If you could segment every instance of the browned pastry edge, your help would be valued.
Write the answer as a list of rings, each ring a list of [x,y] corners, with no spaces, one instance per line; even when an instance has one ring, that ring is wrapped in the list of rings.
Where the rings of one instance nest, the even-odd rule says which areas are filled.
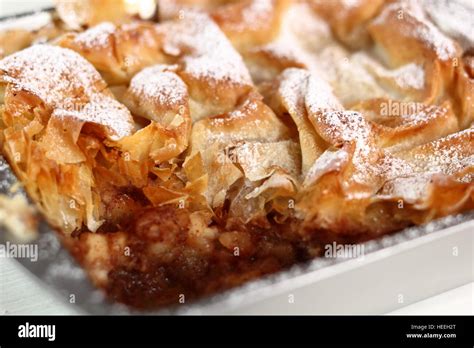
[[[397,69],[413,62],[423,67],[424,89],[417,92],[405,89],[396,92],[414,95],[416,111],[382,117],[380,110],[385,104],[397,109],[404,102],[386,97],[361,100],[348,111],[325,80],[307,70],[307,63],[256,50],[255,67],[270,70],[272,77],[256,89],[241,58],[218,28],[201,12],[178,13],[181,18],[160,24],[141,22],[119,24],[105,23],[81,33],[69,33],[54,43],[64,48],[43,45],[0,61],[0,78],[4,86],[2,149],[12,167],[52,224],[60,228],[63,242],[88,272],[94,283],[108,292],[112,299],[139,307],[153,307],[176,303],[182,294],[188,300],[228,288],[321,255],[322,248],[329,242],[356,243],[439,217],[473,209],[472,122],[472,66],[469,56],[463,59],[455,41],[451,49],[420,38],[415,29],[424,28],[434,35],[440,34],[405,1],[372,6],[365,1],[348,10],[341,2],[314,4],[321,17],[340,12],[344,15],[328,22],[339,40],[352,47],[368,47],[372,40],[384,58],[383,69]],[[271,1],[270,21],[249,27],[245,13],[254,3],[250,1],[223,6],[209,3],[207,9],[238,50],[247,53],[276,39],[289,1]],[[111,122],[89,104],[106,99],[104,115],[115,107],[118,122]],[[26,68],[35,62],[51,76],[39,82]],[[393,17],[401,7],[406,12],[401,21]],[[404,44],[412,48],[411,55],[398,51]],[[63,70],[63,63],[69,60],[75,71]],[[44,50],[67,57],[54,60]],[[80,112],[67,106],[81,104]],[[128,107],[132,115],[113,96]]]

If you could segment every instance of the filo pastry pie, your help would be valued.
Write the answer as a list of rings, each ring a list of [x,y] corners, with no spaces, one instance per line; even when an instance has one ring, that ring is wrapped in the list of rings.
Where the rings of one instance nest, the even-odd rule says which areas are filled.
[[[160,23],[131,20],[102,22],[87,29],[66,33],[50,43],[32,46],[0,60],[2,152],[33,201],[98,287],[105,289],[112,299],[139,307],[154,307],[178,302],[180,298],[193,299],[319,256],[326,242],[355,243],[473,208],[474,145],[473,140],[473,59],[468,50],[434,24],[419,1],[274,1],[168,1],[159,3]]]

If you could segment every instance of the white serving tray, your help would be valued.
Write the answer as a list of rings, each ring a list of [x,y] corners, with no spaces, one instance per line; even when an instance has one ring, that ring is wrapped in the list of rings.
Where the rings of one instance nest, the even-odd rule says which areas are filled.
[[[432,223],[420,228],[409,229],[398,234],[367,243],[366,249],[379,249],[366,255],[361,259],[355,259],[325,266],[322,260],[315,260],[313,266],[316,270],[294,275],[289,272],[278,281],[268,284],[258,282],[226,299],[186,311],[190,313],[202,313],[213,314],[224,313],[247,314],[369,314],[386,313],[474,281],[474,221],[470,220],[432,232],[437,223]]]

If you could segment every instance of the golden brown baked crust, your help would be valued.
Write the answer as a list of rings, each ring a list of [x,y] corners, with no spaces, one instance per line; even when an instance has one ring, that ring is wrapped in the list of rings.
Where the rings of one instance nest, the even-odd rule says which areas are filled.
[[[160,52],[162,45],[162,37],[155,29],[153,24],[144,22],[124,24],[118,26],[110,22],[104,22],[84,32],[78,33],[68,33],[57,40],[56,44],[66,48],[70,48],[83,56],[95,66],[98,71],[102,74],[109,85],[126,84],[130,78],[145,67],[155,64],[166,63],[165,58]]]
[[[129,22],[136,18],[147,19],[153,18],[156,12],[156,0],[140,0],[136,1],[118,0],[55,0],[56,10],[58,14],[66,25],[71,29],[78,30],[91,27],[104,22],[112,22],[116,24],[121,24]]]
[[[310,1],[309,2],[313,9],[323,18],[327,20],[334,33],[341,41],[350,46],[356,48],[361,48],[370,44],[370,39],[367,30],[367,23],[377,15],[386,0],[370,0],[352,1],[336,0],[330,1],[320,0]]]
[[[17,18],[7,19],[0,21],[0,58],[4,57],[20,50],[28,47],[34,43],[43,42],[53,39],[64,33],[65,31],[64,23],[54,14],[45,11]]]
[[[180,293],[192,299],[318,256],[325,242],[358,242],[447,215],[473,209],[474,136],[472,127],[474,59],[432,22],[421,5],[414,1],[253,1],[172,1],[160,2],[160,23],[133,21],[125,15],[80,32],[68,33],[49,44],[31,47],[0,60],[2,135],[2,152],[50,223],[62,231],[63,242],[86,268],[94,282],[119,301],[138,306],[154,306],[177,302]]]

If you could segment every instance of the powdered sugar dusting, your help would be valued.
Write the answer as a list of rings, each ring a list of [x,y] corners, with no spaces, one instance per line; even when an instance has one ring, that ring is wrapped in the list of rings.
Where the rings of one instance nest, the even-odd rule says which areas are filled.
[[[53,111],[53,115],[65,118],[74,118],[80,121],[91,123],[97,125],[105,126],[109,132],[110,139],[117,140],[125,136],[130,135],[133,129],[133,123],[131,115],[128,109],[110,96],[102,94],[96,94],[90,96],[89,102],[85,104],[80,108],[64,109],[66,108],[58,108]]]
[[[461,132],[459,132],[438,140],[421,148],[422,150],[428,147],[428,151],[421,151],[414,156],[414,164],[418,172],[437,173],[443,173],[448,175],[452,175],[470,167],[474,169],[474,156],[469,150],[474,144],[474,129],[470,128]]]
[[[242,59],[222,32],[212,20],[206,14],[195,12],[186,12],[185,18],[174,22],[164,24],[159,30],[163,30],[167,38],[166,43],[165,50],[175,55],[178,51],[187,53],[183,59],[185,66],[185,72],[197,78],[203,78],[208,79],[210,83],[222,81],[238,84],[251,85],[252,83],[249,73]]]
[[[130,87],[130,91],[135,95],[141,96],[142,99],[149,99],[153,100],[160,105],[167,106],[172,106],[182,103],[187,96],[187,88],[184,82],[173,72],[163,70],[167,67],[161,65],[157,65],[144,69],[131,80]]]
[[[306,3],[299,3],[291,5],[283,17],[279,35],[277,39],[261,47],[257,47],[256,51],[262,51],[270,53],[274,57],[281,60],[285,60],[296,63],[300,66],[303,66],[312,71],[317,71],[317,65],[312,54],[316,52],[324,45],[333,40],[330,27],[325,21],[316,15]]]
[[[423,174],[419,175],[404,177],[398,177],[391,180],[386,183],[383,188],[382,193],[381,191],[382,196],[397,197],[403,198],[406,202],[413,203],[421,199],[428,194],[427,185],[429,184],[431,176],[430,174]]]
[[[2,80],[16,84],[18,88],[25,89],[40,97],[46,103],[54,107],[65,101],[67,97],[82,89],[86,92],[95,93],[106,87],[99,74],[92,65],[79,55],[71,50],[48,45],[36,45],[7,57],[0,62],[0,68],[3,73]]]
[[[261,121],[259,118],[253,119],[249,118],[255,114],[258,108],[258,104],[252,99],[247,99],[241,107],[226,113],[224,117],[215,117],[210,119],[210,123],[212,126],[219,127],[227,123],[231,123],[237,120],[248,120],[247,126],[252,121],[253,126],[258,125]]]
[[[306,107],[313,123],[322,137],[334,146],[340,146],[346,143],[350,143],[354,144],[354,150],[352,156],[352,161],[356,170],[353,176],[354,180],[360,182],[366,181],[370,173],[374,169],[373,165],[371,143],[372,139],[371,130],[363,115],[358,112],[344,110],[342,106],[332,92],[330,87],[324,80],[311,76],[308,82],[308,91],[306,95]]]
[[[430,17],[441,29],[444,32],[451,37],[458,39],[466,51],[470,49],[474,48],[474,23],[473,19],[474,11],[474,4],[471,0],[464,1],[442,0],[420,0],[423,2],[424,8]]]
[[[281,75],[282,84],[280,83],[278,91],[284,101],[289,113],[292,115],[299,114],[304,114],[304,110],[305,106],[304,101],[304,90],[307,84],[310,74],[307,70],[301,69],[291,68],[285,70]]]
[[[273,0],[253,0],[250,6],[246,7],[242,15],[246,25],[251,25],[270,17],[273,10]]]
[[[434,51],[440,60],[448,60],[454,58],[456,55],[456,47],[453,41],[442,33],[428,18],[424,10],[418,1],[414,0],[404,0],[404,1],[392,3],[385,7],[382,12],[373,23],[384,25],[390,16],[399,16],[400,12],[404,16],[400,20],[404,20],[412,24],[403,34],[409,36],[415,37],[423,42]]]
[[[335,96],[330,85],[324,80],[312,74],[308,81],[308,91],[306,95],[306,104],[309,112],[315,114],[313,113],[317,113],[322,109],[343,110],[343,106]]]
[[[424,22],[425,26],[420,26],[414,33],[425,42],[429,44],[435,51],[438,57],[442,60],[448,60],[454,58],[456,55],[456,50],[453,42],[442,34],[440,31],[429,22]]]
[[[351,159],[354,170],[350,180],[366,185],[373,186],[376,180],[386,180],[413,172],[411,165],[405,161],[391,156],[375,146],[372,128],[360,112],[344,110],[332,93],[328,85],[324,81],[311,76],[309,80],[308,92],[306,96],[306,107],[318,131],[323,138],[334,146],[338,147],[344,144],[353,144],[353,149],[351,153]],[[319,172],[325,171],[320,167],[327,161],[316,161],[320,164],[311,170],[313,176],[315,175],[314,171]],[[333,159],[340,164],[343,157],[340,155]]]
[[[346,151],[338,150],[340,151],[331,151],[327,150],[319,157],[318,157],[310,169],[309,169],[304,181],[304,186],[309,186],[316,182],[321,176],[332,170],[338,169],[341,166],[348,160],[348,155]]]
[[[341,1],[344,7],[352,8],[357,6],[361,4],[361,0],[343,0]]]
[[[415,111],[408,114],[401,113],[401,116],[412,125],[418,125],[430,123],[433,120],[448,114],[448,109],[434,105],[429,105],[421,104],[417,103],[416,105],[420,105]]]
[[[308,85],[308,92],[306,98],[307,109],[319,126],[319,131],[324,138],[334,145],[338,145],[347,142],[354,142],[356,145],[356,154],[367,156],[370,151],[369,145],[370,131],[369,125],[364,118],[359,112],[351,111],[345,111],[331,92],[330,88],[327,84],[319,82],[316,88],[313,83],[317,79],[311,78]]]
[[[52,109],[54,114],[63,117],[70,116],[85,122],[90,122],[104,126],[109,130],[111,138],[122,137],[131,133],[133,125],[131,116],[127,109],[107,94],[103,92],[106,86],[100,75],[91,64],[78,54],[71,50],[49,45],[35,45],[29,48],[7,57],[0,62],[0,80],[10,83],[18,90],[25,90],[39,97],[48,107]]]
[[[266,22],[270,18],[272,14],[274,5],[272,0],[252,0],[249,5],[244,7],[241,16],[242,20],[238,22],[234,22],[232,28],[237,31],[239,30],[243,31],[255,28],[258,29],[259,25]]]
[[[381,192],[382,196],[400,197],[409,202],[413,202],[421,200],[429,193],[427,187],[432,181],[433,174],[443,174],[452,176],[458,173],[462,173],[467,168],[474,168],[474,156],[462,149],[466,144],[461,144],[457,141],[470,133],[472,134],[472,130],[469,130],[457,133],[423,146],[416,152],[413,158],[409,162],[396,158],[389,158],[389,162],[401,164],[401,169],[396,165],[389,166],[390,170],[386,175],[387,181]],[[467,183],[472,182],[473,178],[472,174],[468,172],[464,176],[456,178],[458,181]],[[472,135],[469,140],[472,146]]]
[[[403,88],[411,88],[420,90],[424,87],[425,83],[425,74],[423,68],[419,65],[412,63],[401,67],[395,70],[390,72],[389,75],[393,77],[399,86]]]
[[[104,22],[85,31],[77,35],[74,40],[75,43],[89,47],[93,47],[95,48],[100,47],[104,47],[109,45],[110,37],[116,30],[116,26],[109,22]]]
[[[388,69],[373,58],[364,52],[356,52],[351,59],[351,63],[353,62],[360,65],[368,71],[375,75],[377,77],[383,80],[392,80],[402,90],[411,89],[422,90],[425,86],[425,71],[423,66],[415,63],[409,63],[393,70]]]

